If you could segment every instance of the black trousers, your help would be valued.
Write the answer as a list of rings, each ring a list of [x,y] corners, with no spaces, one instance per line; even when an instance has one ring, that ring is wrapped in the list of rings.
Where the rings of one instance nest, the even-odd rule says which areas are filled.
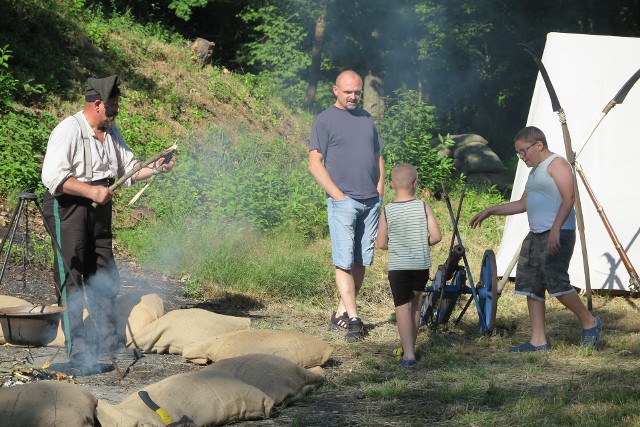
[[[87,348],[97,355],[117,345],[118,340],[115,325],[115,300],[121,284],[112,249],[112,202],[93,208],[89,199],[65,194],[55,197],[47,192],[44,197],[43,207],[45,218],[60,248],[60,253],[54,248],[54,279],[62,291],[59,300],[67,309],[63,318],[63,326],[67,343],[67,352],[70,357],[73,351],[82,352]],[[83,308],[89,312],[89,319],[86,329],[83,320]]]

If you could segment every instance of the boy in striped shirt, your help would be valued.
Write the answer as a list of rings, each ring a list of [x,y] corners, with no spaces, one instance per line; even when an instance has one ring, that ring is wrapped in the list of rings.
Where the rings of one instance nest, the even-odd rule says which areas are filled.
[[[415,198],[417,183],[417,172],[414,166],[403,162],[394,167],[391,176],[391,186],[396,192],[396,198],[385,207],[380,218],[376,245],[381,249],[388,249],[388,277],[394,301],[397,325],[402,347],[401,365],[410,366],[416,364],[415,345],[419,326],[422,295],[429,278],[429,270],[431,266],[430,247],[441,241],[441,233],[431,207],[426,203]]]

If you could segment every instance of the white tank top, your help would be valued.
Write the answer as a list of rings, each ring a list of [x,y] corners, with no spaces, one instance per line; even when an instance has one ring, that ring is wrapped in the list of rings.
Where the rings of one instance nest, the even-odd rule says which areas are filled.
[[[549,231],[555,219],[562,200],[558,189],[553,179],[548,173],[548,166],[555,158],[559,157],[556,153],[552,155],[530,171],[528,179],[525,187],[526,195],[526,206],[527,214],[530,230],[535,233],[540,233]],[[575,229],[575,212],[573,208],[561,229],[566,230],[571,230]]]

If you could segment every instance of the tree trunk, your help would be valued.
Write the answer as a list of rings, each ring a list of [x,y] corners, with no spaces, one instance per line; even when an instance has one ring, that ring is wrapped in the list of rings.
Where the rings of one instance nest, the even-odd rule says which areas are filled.
[[[315,31],[311,54],[311,62],[307,89],[303,105],[303,109],[310,110],[315,100],[320,73],[321,53],[325,30],[325,21],[326,9],[323,8],[320,13],[316,21]]]
[[[383,82],[382,78],[373,74],[370,69],[368,73],[364,78],[363,97],[363,108],[369,112],[373,116],[376,121],[382,118],[384,111],[384,102],[382,97],[384,96],[383,86]]]

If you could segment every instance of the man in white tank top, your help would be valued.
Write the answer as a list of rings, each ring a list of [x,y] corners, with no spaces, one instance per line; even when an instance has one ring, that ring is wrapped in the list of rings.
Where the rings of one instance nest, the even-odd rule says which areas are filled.
[[[515,293],[526,296],[532,330],[530,341],[510,348],[509,352],[549,351],[550,347],[545,330],[545,290],[551,297],[555,297],[576,316],[582,325],[582,346],[598,346],[602,324],[601,320],[590,313],[570,283],[568,270],[575,243],[575,213],[573,207],[575,194],[574,177],[571,165],[566,160],[549,150],[544,133],[538,128],[531,126],[523,129],[514,137],[516,154],[531,170],[522,196],[519,200],[487,208],[474,216],[470,223],[472,228],[481,225],[482,221],[492,215],[509,215],[527,212],[530,231],[522,245],[517,267]]]

